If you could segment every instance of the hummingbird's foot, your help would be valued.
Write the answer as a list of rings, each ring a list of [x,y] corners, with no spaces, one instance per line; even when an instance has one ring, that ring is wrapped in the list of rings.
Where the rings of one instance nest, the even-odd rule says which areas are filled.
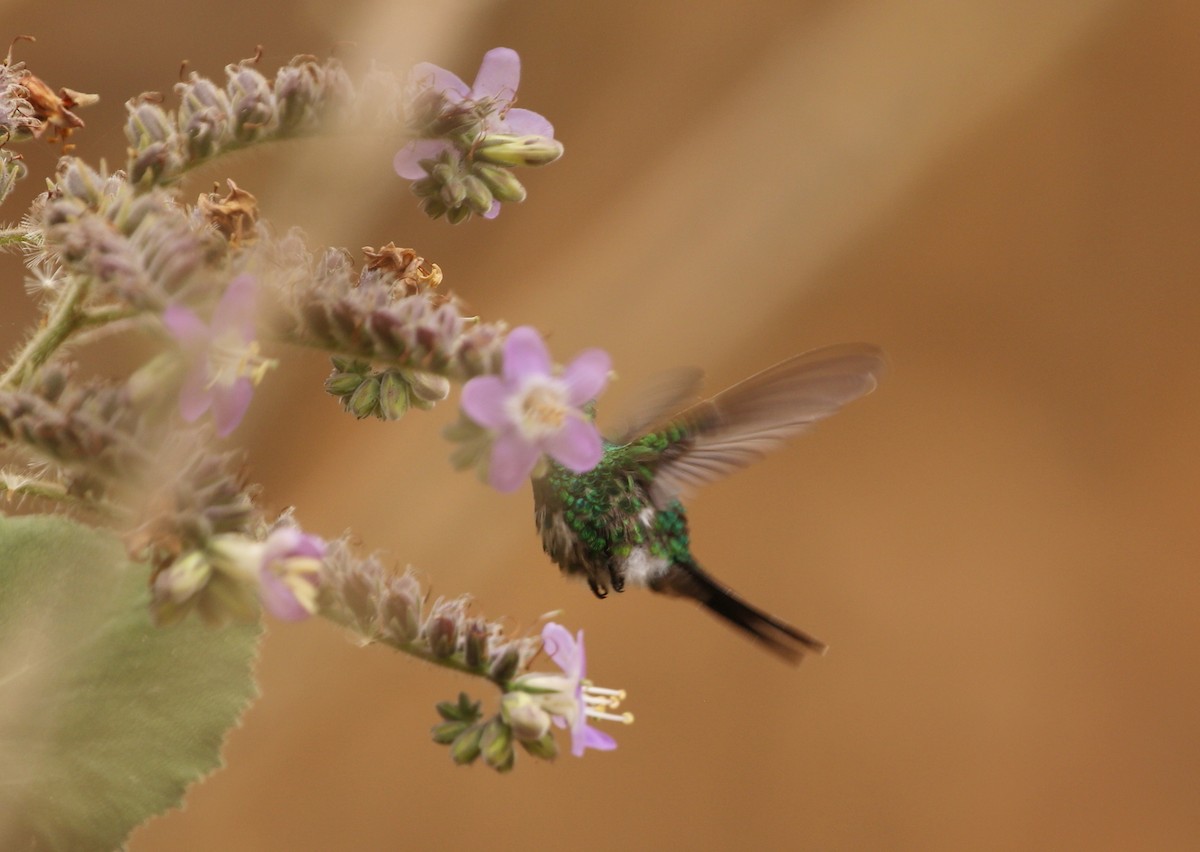
[[[587,582],[591,590],[596,597],[600,599],[606,598],[608,594],[608,590],[600,585],[595,578],[589,577]]]
[[[611,584],[614,590],[619,593],[623,592],[625,585],[624,575],[615,567],[610,567],[609,572],[611,580]]]

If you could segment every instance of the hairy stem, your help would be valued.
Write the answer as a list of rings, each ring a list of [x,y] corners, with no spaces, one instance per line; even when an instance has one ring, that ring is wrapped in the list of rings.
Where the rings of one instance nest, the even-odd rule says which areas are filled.
[[[79,325],[83,316],[80,306],[88,291],[88,280],[81,276],[71,281],[54,306],[43,328],[33,335],[0,378],[0,387],[19,387],[40,366],[45,363]]]

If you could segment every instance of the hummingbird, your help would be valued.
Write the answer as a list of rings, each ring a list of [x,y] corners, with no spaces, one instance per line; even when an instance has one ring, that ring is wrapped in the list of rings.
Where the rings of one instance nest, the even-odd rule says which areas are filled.
[[[602,459],[592,471],[577,474],[551,461],[545,474],[533,480],[535,518],[544,550],[566,575],[584,578],[598,599],[635,585],[669,596],[692,599],[780,657],[795,664],[807,652],[824,653],[826,646],[809,634],[752,605],[703,569],[691,550],[687,515],[682,500],[696,487],[718,479],[757,460],[786,440],[874,389],[885,365],[881,350],[869,344],[845,344],[821,348],[786,359],[713,396],[671,413],[695,395],[700,373],[679,374],[674,381],[659,388],[617,436],[604,439]]]

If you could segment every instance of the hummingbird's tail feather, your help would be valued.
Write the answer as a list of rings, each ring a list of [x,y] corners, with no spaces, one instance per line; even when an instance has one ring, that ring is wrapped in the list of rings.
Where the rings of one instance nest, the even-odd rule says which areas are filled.
[[[806,652],[822,654],[828,649],[826,645],[808,634],[753,606],[694,564],[678,563],[656,590],[674,595],[693,598],[709,610],[743,631],[770,651],[792,663],[799,663]]]

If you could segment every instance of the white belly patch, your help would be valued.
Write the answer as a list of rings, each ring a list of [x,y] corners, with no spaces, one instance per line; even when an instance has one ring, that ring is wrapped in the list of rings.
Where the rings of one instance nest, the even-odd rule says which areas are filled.
[[[625,584],[645,587],[664,575],[670,563],[666,558],[653,556],[648,547],[642,546],[633,549],[623,565]]]

